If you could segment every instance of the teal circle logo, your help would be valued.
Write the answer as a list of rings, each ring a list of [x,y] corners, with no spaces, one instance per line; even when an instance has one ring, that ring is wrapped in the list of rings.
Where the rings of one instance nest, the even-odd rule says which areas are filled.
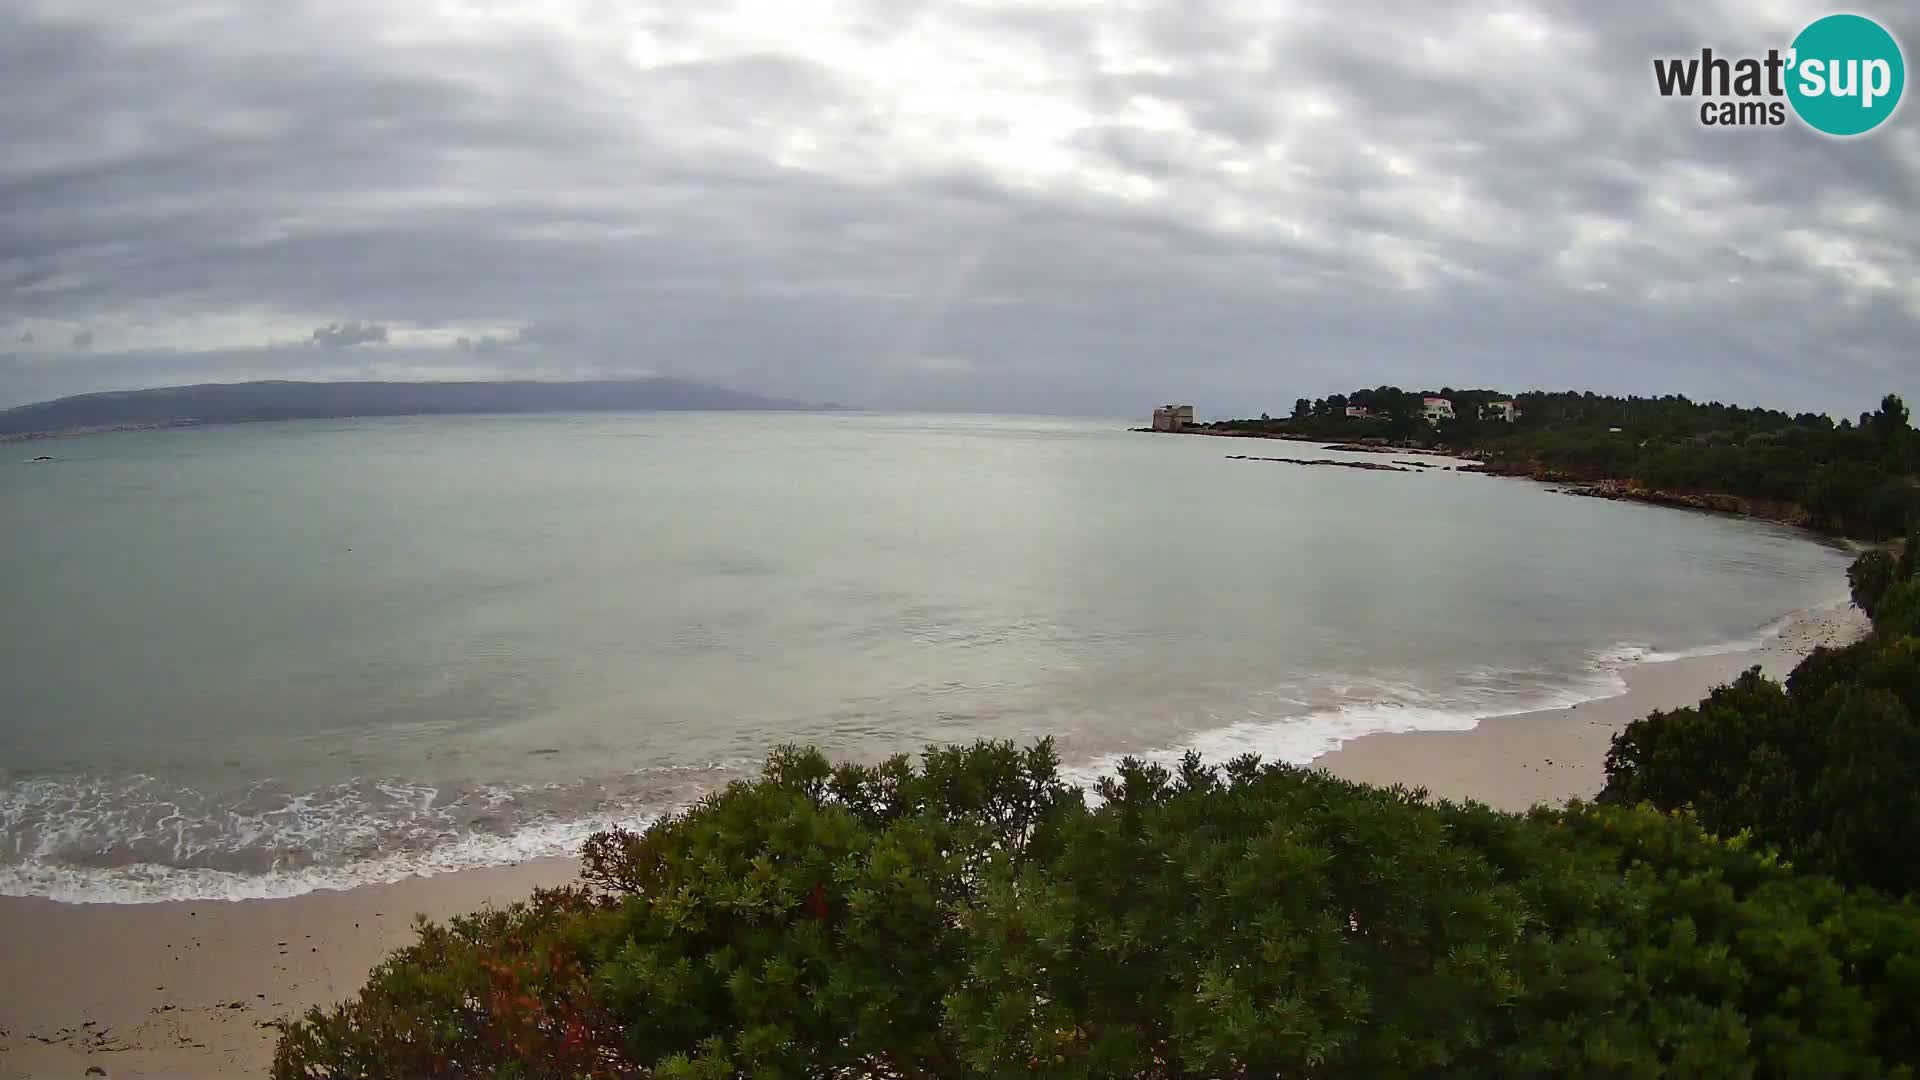
[[[1834,14],[1811,23],[1793,40],[1787,93],[1795,112],[1811,127],[1828,135],[1851,136],[1871,131],[1891,115],[1898,104],[1904,87],[1904,58],[1894,37],[1873,20],[1855,14]]]

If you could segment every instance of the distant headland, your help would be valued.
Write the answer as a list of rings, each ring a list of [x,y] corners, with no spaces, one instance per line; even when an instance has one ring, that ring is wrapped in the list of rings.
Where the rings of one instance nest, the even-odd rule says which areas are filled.
[[[121,430],[301,419],[426,415],[703,410],[830,411],[841,407],[835,404],[810,404],[665,377],[565,382],[515,381],[471,382],[317,382],[267,381],[181,386],[77,395],[0,411],[0,441]]]
[[[1920,516],[1920,442],[1903,399],[1888,393],[1877,410],[1837,420],[1825,414],[1696,402],[1680,395],[1620,397],[1573,391],[1512,393],[1483,389],[1406,390],[1382,385],[1316,399],[1298,398],[1287,415],[1196,422],[1192,405],[1168,404],[1153,409],[1151,426],[1137,431],[1330,443],[1327,449],[1381,453],[1441,452],[1471,461],[1452,470],[1519,476],[1561,485],[1571,494],[1640,501],[1762,518],[1862,540],[1883,540],[1902,535]],[[1300,464],[1350,464],[1336,461],[1263,458]]]

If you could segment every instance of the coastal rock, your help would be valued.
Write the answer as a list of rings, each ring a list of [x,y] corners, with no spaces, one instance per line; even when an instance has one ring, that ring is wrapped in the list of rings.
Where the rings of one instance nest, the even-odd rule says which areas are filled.
[[[1763,519],[1791,525],[1804,525],[1809,517],[1805,509],[1795,504],[1759,500],[1724,494],[1672,492],[1644,487],[1616,480],[1602,480],[1593,482],[1571,484],[1566,490],[1570,495],[1618,500],[1635,501]]]
[[[1287,432],[1225,428],[1195,427],[1181,433],[1209,435],[1219,437],[1251,438],[1290,441],[1318,441],[1306,436]]]
[[[1799,504],[1709,492],[1677,492],[1648,487],[1630,479],[1600,478],[1574,471],[1551,467],[1535,461],[1504,458],[1481,451],[1470,451],[1461,456],[1481,460],[1458,466],[1455,471],[1529,479],[1552,485],[1554,491],[1574,496],[1621,501],[1632,501],[1754,518],[1795,526],[1806,526],[1812,518],[1809,512]]]
[[[1373,471],[1406,472],[1413,471],[1402,467],[1369,462],[1352,462],[1329,459],[1300,459],[1280,457],[1260,457],[1245,455],[1228,455],[1226,460],[1242,460],[1275,462],[1314,466],[1331,466]]]

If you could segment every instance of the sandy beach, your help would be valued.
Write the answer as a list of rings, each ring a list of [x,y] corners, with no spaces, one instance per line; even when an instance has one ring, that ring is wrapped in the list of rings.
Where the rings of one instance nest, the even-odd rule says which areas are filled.
[[[352,994],[384,954],[409,942],[416,913],[436,918],[523,898],[533,887],[565,883],[575,874],[572,860],[554,859],[341,891],[321,891],[286,899],[77,906],[36,899],[0,898],[0,1077],[139,1077],[236,1077],[265,1075],[280,1022]],[[1652,710],[1688,705],[1755,663],[1778,678],[1815,646],[1845,644],[1866,632],[1861,613],[1847,607],[1805,614],[1757,649],[1641,664],[1624,671],[1626,693],[1568,708],[1493,718],[1468,731],[1372,735],[1355,740],[1315,762],[1350,780],[1424,787],[1438,797],[1478,800],[1508,810],[1593,796],[1604,783],[1602,763],[1612,733]]]
[[[351,995],[388,951],[410,943],[415,914],[438,918],[523,898],[536,887],[566,883],[576,873],[573,859],[552,859],[340,891],[324,890],[285,899],[181,902],[133,905],[69,904],[29,898],[0,897],[0,1077],[81,1077],[94,1067],[113,1077],[252,1077],[266,1075],[279,1021]]]
[[[1638,664],[1623,670],[1626,693],[1565,708],[1489,718],[1470,730],[1396,733],[1360,737],[1314,762],[1345,779],[1380,785],[1398,784],[1425,788],[1436,797],[1458,800],[1473,799],[1504,810],[1522,811],[1540,803],[1556,804],[1596,795],[1605,784],[1604,759],[1614,732],[1653,711],[1694,705],[1710,690],[1758,664],[1772,678],[1781,679],[1814,647],[1844,645],[1865,636],[1870,626],[1862,613],[1851,606],[1801,614],[1779,633],[1756,649]]]

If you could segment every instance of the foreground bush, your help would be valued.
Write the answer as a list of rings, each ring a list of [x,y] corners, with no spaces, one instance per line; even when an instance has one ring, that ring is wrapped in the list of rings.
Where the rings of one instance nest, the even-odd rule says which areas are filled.
[[[1873,551],[1856,560],[1852,572],[1856,602],[1873,616],[1873,637],[1840,650],[1819,649],[1798,666],[1784,687],[1751,670],[1695,707],[1654,713],[1616,734],[1608,758],[1605,800],[1691,810],[1707,830],[1727,836],[1746,831],[1805,868],[1903,895],[1920,891],[1920,861],[1910,855],[1920,826],[1920,639],[1920,581],[1914,572],[1914,543],[1901,558]]]
[[[922,766],[831,767],[815,752],[777,753],[759,780],[737,784],[641,834],[607,833],[588,845],[582,883],[515,908],[422,927],[421,941],[385,962],[355,1001],[289,1026],[276,1052],[276,1077],[1163,1077],[1218,1076],[1351,1077],[1907,1077],[1920,1057],[1920,910],[1787,869],[1768,855],[1653,810],[1581,806],[1521,818],[1240,758],[1217,772],[1190,758],[1177,773],[1130,763],[1101,785],[1097,809],[1060,781],[1049,743],[1024,752],[1002,743],[930,752]]]
[[[1854,604],[1869,616],[1873,616],[1881,600],[1898,579],[1899,561],[1893,553],[1883,550],[1872,550],[1861,555],[1849,567],[1848,575],[1851,598]]]

